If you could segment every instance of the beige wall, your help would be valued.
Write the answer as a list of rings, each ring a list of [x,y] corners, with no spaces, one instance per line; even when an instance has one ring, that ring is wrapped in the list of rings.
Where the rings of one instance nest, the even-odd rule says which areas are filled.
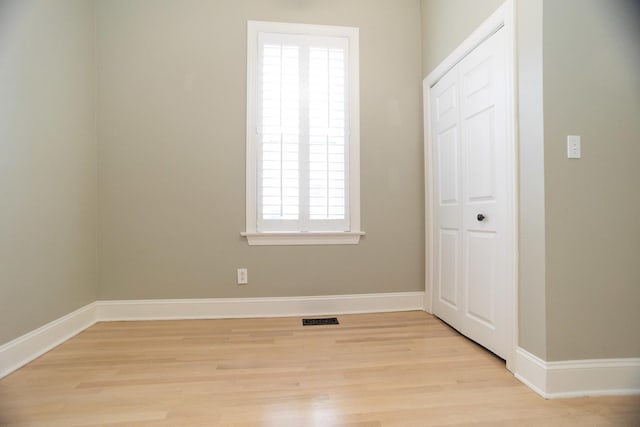
[[[100,199],[100,299],[280,296],[364,293],[423,290],[424,283],[424,194],[422,181],[420,9],[419,0],[329,0],[318,2],[291,0],[214,0],[206,1],[113,0],[97,2],[97,24]],[[368,233],[359,246],[249,247],[239,234],[245,227],[246,20],[265,20],[355,26],[360,28],[362,228]],[[248,267],[250,285],[236,286],[236,267]]]
[[[423,48],[422,57],[423,71],[425,76],[441,62],[481,23],[505,1],[503,0],[421,0],[422,29],[422,44]]]
[[[518,178],[519,184],[519,263],[518,312],[519,318],[518,341],[521,347],[545,360],[547,355],[546,280],[545,200],[545,196],[543,72],[543,35],[542,30],[543,8],[542,0],[518,0],[517,5],[518,128],[519,174]]]
[[[96,200],[97,196],[96,153],[93,101],[93,5],[87,1],[14,0],[0,2],[0,206],[0,345],[95,300],[96,232]]]
[[[559,360],[640,356],[640,340],[638,330],[640,323],[640,191],[640,54],[640,4],[622,0],[545,0],[544,21],[544,64],[546,199],[548,360]],[[569,133],[582,135],[582,160],[567,160],[566,155],[566,137]]]

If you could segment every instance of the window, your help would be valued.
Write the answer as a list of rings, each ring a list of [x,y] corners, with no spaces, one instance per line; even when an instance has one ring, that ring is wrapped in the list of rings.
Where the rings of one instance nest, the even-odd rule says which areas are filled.
[[[356,244],[363,233],[359,230],[359,129],[358,28],[249,21],[248,26],[247,108],[247,230],[244,234],[250,244]]]

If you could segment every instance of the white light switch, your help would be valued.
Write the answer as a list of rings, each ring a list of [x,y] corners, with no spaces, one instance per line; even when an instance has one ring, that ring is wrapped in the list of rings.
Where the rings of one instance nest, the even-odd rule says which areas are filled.
[[[248,284],[248,269],[246,268],[238,268],[237,271],[237,284],[239,285]]]
[[[567,157],[570,159],[577,159],[581,158],[581,140],[580,136],[576,135],[569,135],[567,138]]]

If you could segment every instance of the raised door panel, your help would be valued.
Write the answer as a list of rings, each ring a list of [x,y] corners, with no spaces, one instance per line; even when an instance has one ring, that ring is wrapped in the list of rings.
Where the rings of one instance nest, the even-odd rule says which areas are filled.
[[[439,239],[438,255],[439,263],[437,267],[438,271],[437,285],[438,289],[439,301],[453,309],[458,310],[459,306],[458,300],[459,276],[459,271],[460,265],[458,261],[458,255],[460,250],[459,239],[460,233],[456,230],[441,229]]]
[[[495,321],[497,317],[495,312],[496,288],[496,234],[492,232],[467,232],[466,244],[467,248],[465,285],[466,291],[466,314],[472,321],[479,322],[490,328],[495,328]]]

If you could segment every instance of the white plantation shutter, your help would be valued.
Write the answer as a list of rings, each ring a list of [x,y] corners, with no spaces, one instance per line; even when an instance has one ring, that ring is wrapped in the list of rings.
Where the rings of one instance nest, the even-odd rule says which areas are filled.
[[[263,220],[300,220],[299,176],[300,165],[299,160],[300,129],[299,94],[299,48],[295,46],[285,46],[277,44],[263,44],[262,49],[261,96],[260,114],[261,128],[259,133],[261,137],[260,166],[260,198],[261,216]]]
[[[257,183],[257,231],[349,231],[349,168],[348,39],[341,37],[307,36],[273,33],[260,33],[258,38],[256,175]]]
[[[309,186],[310,190],[309,201],[310,220],[344,220],[346,212],[345,139],[346,112],[345,107],[345,50],[339,49],[311,47],[309,57]]]

